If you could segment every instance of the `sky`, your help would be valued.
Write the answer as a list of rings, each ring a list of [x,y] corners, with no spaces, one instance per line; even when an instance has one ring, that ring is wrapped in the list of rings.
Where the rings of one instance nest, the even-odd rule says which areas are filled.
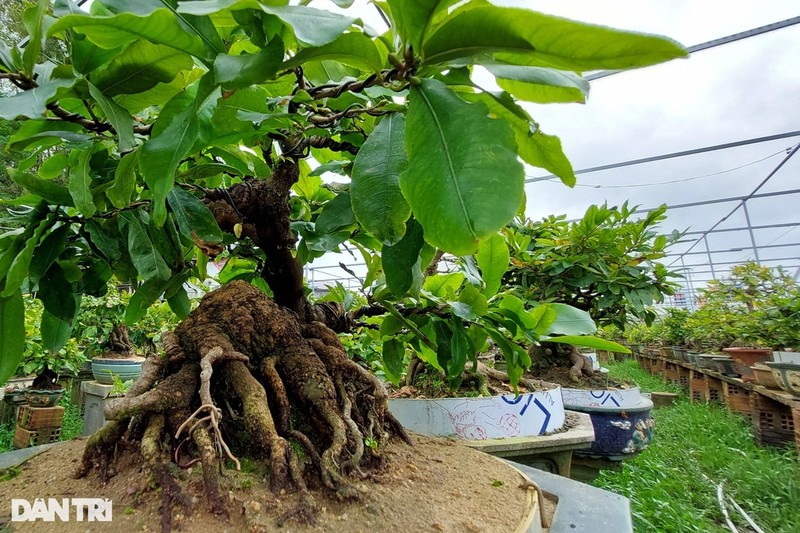
[[[593,80],[587,104],[525,104],[544,133],[559,135],[575,170],[800,130],[799,92],[800,86],[800,24],[693,54],[690,58]],[[571,189],[554,180],[526,184],[528,217],[535,219],[552,214],[566,214],[570,219],[580,217],[590,204],[618,205],[625,201],[647,208],[664,203],[671,205],[749,195],[800,140],[800,136],[791,138],[578,176],[578,186]],[[691,46],[800,15],[798,0],[612,0],[601,2],[594,0],[493,0],[498,5],[525,7],[551,14],[614,27],[664,35]],[[800,246],[776,248],[777,244],[800,243],[798,226],[754,231],[756,244],[773,246],[759,250],[759,257],[769,266],[784,264],[792,274],[800,268]],[[753,200],[747,204],[752,225],[800,222],[799,194]],[[735,207],[736,203],[720,203],[701,207],[671,210],[662,230],[708,230]],[[715,233],[707,236],[711,250],[739,250],[713,255],[716,263],[743,261],[754,258],[748,231]],[[800,188],[800,155],[789,159],[759,192],[774,192]],[[355,13],[377,29],[385,28],[373,7],[364,0],[357,0],[348,12]],[[741,208],[718,227],[733,228],[747,225]],[[697,284],[711,277],[708,266],[696,266],[690,276]],[[687,266],[708,261],[705,255],[689,254],[682,259]],[[525,172],[530,178],[548,175],[544,170],[528,167]],[[321,0],[311,3],[318,8],[332,6],[331,2]],[[692,243],[675,245],[674,252],[684,252]],[[691,251],[706,252],[703,244]],[[731,266],[717,264],[717,272]],[[768,261],[782,256],[790,260]]]

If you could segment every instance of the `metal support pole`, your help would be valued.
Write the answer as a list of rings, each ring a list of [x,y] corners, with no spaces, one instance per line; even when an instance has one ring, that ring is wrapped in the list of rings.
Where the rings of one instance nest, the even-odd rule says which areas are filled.
[[[685,262],[681,256],[681,262],[683,266],[683,270],[686,274],[687,287],[688,295],[688,303],[690,312],[695,310],[694,300],[695,302],[695,296],[694,289],[691,278],[691,271],[685,267]]]
[[[749,213],[746,200],[742,200],[742,205],[747,225],[748,231],[750,236],[754,257],[755,261],[760,267],[760,260],[753,230]]]
[[[717,280],[716,279],[715,271],[714,267],[714,263],[711,255],[709,246],[707,240],[707,235],[703,235],[703,240],[705,245],[706,251],[708,257],[709,265],[713,279]]]

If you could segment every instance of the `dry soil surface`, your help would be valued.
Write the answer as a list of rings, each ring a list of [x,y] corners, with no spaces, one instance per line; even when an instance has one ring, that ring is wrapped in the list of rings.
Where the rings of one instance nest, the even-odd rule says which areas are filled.
[[[472,533],[495,532],[511,533],[519,529],[530,510],[535,494],[519,471],[504,462],[450,440],[415,436],[413,448],[396,440],[386,445],[383,451],[389,460],[386,468],[375,479],[357,482],[364,496],[361,502],[341,502],[327,498],[324,491],[315,490],[314,495],[318,508],[316,525],[311,526],[290,522],[280,528],[275,527],[275,518],[295,504],[293,494],[271,494],[260,469],[251,467],[249,472],[226,471],[220,487],[229,497],[231,517],[226,521],[207,512],[199,467],[181,473],[193,501],[189,508],[176,508],[173,520],[174,530],[207,533],[279,531],[286,532],[468,532]],[[160,531],[160,489],[141,490],[146,474],[137,467],[138,458],[130,457],[120,472],[103,487],[96,478],[73,479],[72,475],[79,462],[86,440],[74,440],[49,450],[24,464],[18,476],[0,483],[0,531],[31,531],[67,533],[93,531]],[[70,522],[44,523],[11,523],[11,498],[34,498],[101,497],[113,500],[113,522],[76,522],[73,509]]]

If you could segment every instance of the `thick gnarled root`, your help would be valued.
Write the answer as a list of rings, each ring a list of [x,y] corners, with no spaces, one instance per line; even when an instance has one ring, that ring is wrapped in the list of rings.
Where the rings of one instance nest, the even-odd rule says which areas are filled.
[[[127,396],[107,408],[108,424],[89,440],[78,475],[97,469],[105,477],[119,441],[138,442],[143,463],[162,492],[163,530],[172,528],[171,507],[187,503],[177,471],[200,463],[209,511],[222,516],[229,512],[221,495],[219,469],[226,458],[238,466],[240,456],[267,464],[272,491],[294,491],[301,502],[278,518],[279,525],[289,520],[313,521],[317,506],[306,484],[310,468],[316,474],[319,483],[341,499],[360,499],[361,494],[348,476],[366,476],[383,462],[375,445],[394,434],[411,441],[387,408],[387,394],[380,380],[349,359],[335,333],[321,323],[300,324],[294,314],[274,304],[259,289],[242,282],[233,282],[206,296],[198,308],[171,333],[164,335],[165,356],[149,357],[142,375]],[[239,444],[238,433],[246,432],[246,446]]]

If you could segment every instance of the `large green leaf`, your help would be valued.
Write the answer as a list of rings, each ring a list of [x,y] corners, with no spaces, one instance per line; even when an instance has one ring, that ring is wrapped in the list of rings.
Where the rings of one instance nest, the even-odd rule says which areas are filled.
[[[560,178],[563,183],[571,187],[575,185],[576,179],[571,163],[563,152],[559,138],[543,133],[525,110],[520,107],[506,91],[498,94],[484,92],[463,95],[470,101],[480,101],[486,104],[494,115],[506,121],[511,127],[514,133],[517,144],[519,156],[527,163],[547,170]]]
[[[71,225],[65,224],[50,232],[41,242],[36,248],[33,254],[29,268],[29,276],[32,281],[37,282],[48,270],[53,263],[63,251],[68,237],[71,233]]]
[[[352,225],[355,221],[350,194],[346,192],[342,192],[326,204],[317,219],[315,225],[315,233],[319,235],[332,233],[342,228]]]
[[[426,277],[423,286],[425,290],[430,292],[434,296],[442,298],[452,298],[465,281],[465,277],[463,273],[459,272],[451,272],[453,273],[439,274]]]
[[[85,217],[90,218],[94,215],[97,210],[91,190],[91,185],[93,177],[93,172],[90,166],[93,150],[87,149],[78,153],[76,162],[70,169],[69,191],[74,201],[74,205]]]
[[[407,165],[405,146],[405,119],[402,114],[392,113],[382,120],[360,148],[353,164],[351,187],[352,204],[355,215],[364,228],[387,245],[396,244],[405,233],[405,223],[412,212],[400,189],[399,182],[400,175]]]
[[[154,279],[161,280],[165,280],[170,277],[171,271],[151,240],[138,218],[132,214],[126,213],[123,217],[127,223],[128,235],[128,250],[132,261],[137,271],[143,280],[148,280]]]
[[[550,326],[547,331],[548,335],[556,334],[572,336],[593,334],[597,329],[595,323],[587,312],[565,304],[557,303],[551,303],[546,305],[556,311],[557,315],[555,321]]]
[[[136,184],[136,175],[135,170],[139,155],[139,151],[137,151],[126,155],[121,158],[115,171],[115,177],[113,185],[106,190],[106,195],[115,207],[121,209],[127,206],[129,203]]]
[[[400,176],[400,186],[415,215],[424,229],[426,240],[434,246],[455,254],[468,254],[474,252],[478,242],[494,233],[515,216],[523,194],[523,169],[516,157],[513,133],[506,123],[490,118],[488,110],[483,104],[468,104],[441,82],[428,78],[411,89],[406,132],[408,167]]]
[[[40,78],[38,87],[20,92],[12,96],[0,98],[0,118],[11,120],[21,117],[30,118],[39,118],[45,113],[47,104],[57,99],[59,90],[70,88],[76,83],[76,79],[57,78],[52,80],[44,80]]]
[[[303,44],[310,47],[318,47],[330,43],[336,39],[356,21],[352,18],[331,12],[303,6],[268,6],[262,4],[262,9],[266,12],[276,16],[291,27],[298,41]]]
[[[181,94],[174,98],[181,100],[184,107],[174,116],[160,116],[159,120],[169,123],[166,127],[160,128],[157,120],[153,130],[159,129],[160,133],[152,137],[141,149],[140,166],[146,182],[153,194],[153,217],[156,225],[160,227],[166,219],[165,201],[168,193],[172,190],[176,171],[183,158],[187,156],[203,133],[203,122],[206,118],[198,112],[209,103],[215,106],[217,92],[209,92],[207,87],[198,89],[196,99],[185,101]],[[207,120],[210,125],[210,115]]]
[[[405,235],[397,244],[383,247],[381,257],[388,287],[395,297],[399,298],[405,295],[414,283],[415,274],[421,277],[420,260],[420,253],[424,243],[422,226],[412,217],[408,221]]]
[[[76,312],[76,302],[73,293],[72,285],[67,278],[64,271],[58,263],[53,263],[44,276],[40,279],[38,296],[44,305],[45,309],[61,320],[70,322],[74,319]]]
[[[206,243],[222,243],[222,233],[213,215],[203,202],[190,193],[176,186],[167,194],[167,201],[174,214],[180,231],[195,242]]]
[[[340,36],[334,41],[319,47],[303,49],[283,64],[282,68],[293,68],[313,60],[335,60],[349,66],[368,71],[379,71],[383,66],[383,59],[374,42],[368,37],[361,33],[349,33]]]
[[[504,238],[500,234],[496,234],[484,240],[479,244],[477,252],[477,260],[485,286],[484,293],[489,298],[496,294],[500,287],[502,278],[508,268],[510,259],[510,254]]]
[[[585,103],[589,90],[589,83],[573,72],[557,70],[550,68],[495,64],[485,66],[497,79],[498,85],[519,99],[539,103],[565,103],[574,102]]]
[[[107,118],[114,128],[117,134],[119,142],[119,151],[122,153],[130,152],[136,145],[133,132],[133,120],[129,112],[105,95],[96,87],[89,82],[89,92],[103,111]]]
[[[76,71],[84,75],[89,73],[108,63],[120,54],[121,49],[108,49],[102,48],[89,41],[85,36],[78,34],[74,34],[70,42],[72,64]],[[93,81],[97,84],[97,76],[93,76]],[[102,75],[103,71],[96,73]]]
[[[43,347],[54,354],[58,353],[66,344],[72,333],[74,322],[62,320],[45,309],[42,314],[40,330]]]
[[[384,342],[382,346],[383,366],[387,379],[396,385],[398,385],[404,369],[404,363],[405,347],[403,343],[396,339],[391,339]]]
[[[41,50],[44,43],[45,34],[44,29],[45,21],[44,17],[49,7],[50,0],[38,0],[36,4],[26,9],[23,14],[23,21],[28,33],[28,42],[23,52],[22,56],[25,73],[29,75],[33,72],[34,67],[38,61]]]
[[[502,61],[525,65],[537,65],[581,72],[599,69],[623,69],[647,66],[687,55],[686,50],[676,42],[663,37],[613,29],[569,20],[524,9],[486,6],[460,12],[440,26],[423,45],[424,63],[438,63],[456,59],[477,58],[493,53],[500,53],[494,56]]]
[[[73,14],[64,16],[49,28],[48,35],[52,36],[67,29],[86,35],[89,40],[104,48],[117,48],[138,39],[145,39],[155,43],[163,44],[201,58],[210,59],[216,54],[212,47],[207,47],[199,35],[186,30],[172,11],[166,8],[153,10],[149,15],[141,16],[131,13],[122,13],[111,16],[94,16]]]
[[[254,54],[244,54],[235,56],[226,54],[219,54],[216,58],[214,64],[214,71],[215,81],[227,89],[239,89],[271,79],[277,72],[283,59],[284,51],[283,45],[280,39],[275,38],[262,50]]]
[[[14,182],[51,203],[56,205],[75,206],[74,201],[67,188],[51,181],[40,179],[32,174],[9,168],[7,170],[11,178]]]
[[[445,10],[459,0],[387,0],[394,24],[403,41],[411,45],[414,50],[421,50],[425,38],[430,30],[435,15]]]
[[[137,323],[145,314],[147,310],[164,292],[171,280],[151,279],[140,285],[132,296],[126,309],[124,320],[127,325],[131,326]]]
[[[36,247],[43,235],[52,225],[54,221],[48,220],[42,220],[30,234],[20,252],[16,254],[11,262],[5,275],[5,284],[0,297],[6,298],[12,295],[14,291],[20,288],[29,274],[32,257]],[[8,250],[5,255],[14,250]],[[0,273],[0,278],[4,277]]]
[[[554,342],[578,346],[611,351],[625,353],[631,353],[630,349],[615,342],[590,336],[555,336],[551,337],[544,337],[540,339],[543,342]]]
[[[2,334],[0,338],[0,385],[4,384],[16,371],[23,355],[25,338],[24,305],[21,291],[18,289],[7,297],[0,297],[0,330]]]
[[[173,80],[179,72],[191,69],[193,64],[191,56],[174,48],[164,45],[152,43],[146,40],[141,40],[133,43],[111,61],[108,65],[93,76],[93,83],[105,94],[109,96],[134,94],[143,92],[154,87],[160,83],[167,83]]]

